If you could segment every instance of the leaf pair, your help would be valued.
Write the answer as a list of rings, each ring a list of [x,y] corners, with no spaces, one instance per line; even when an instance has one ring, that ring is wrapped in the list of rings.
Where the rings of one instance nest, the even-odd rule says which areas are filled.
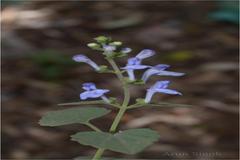
[[[88,145],[97,148],[101,148],[128,154],[134,154],[141,151],[145,148],[150,145],[154,142],[158,140],[159,136],[156,131],[149,129],[131,129],[113,134],[104,132],[88,131],[90,132],[80,132],[75,134],[71,136],[73,140],[78,142],[84,145]],[[90,107],[84,108],[73,108],[56,111],[52,111],[43,116],[39,123],[43,126],[58,126],[77,123],[82,124],[87,124],[91,120],[105,115],[109,113],[110,111],[104,108]]]
[[[106,149],[110,150],[127,154],[135,154],[141,151],[154,142],[158,140],[159,136],[157,132],[150,129],[144,128],[140,128],[142,129],[132,129],[126,130],[121,132],[121,131],[115,134],[108,133],[104,132],[96,132],[92,131],[88,132],[80,132],[76,134],[71,136],[73,140],[78,142],[84,145],[93,146],[91,147]]]

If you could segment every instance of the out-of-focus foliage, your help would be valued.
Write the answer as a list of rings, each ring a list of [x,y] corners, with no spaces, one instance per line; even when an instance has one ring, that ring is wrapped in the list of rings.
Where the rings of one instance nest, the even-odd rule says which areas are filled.
[[[218,1],[218,10],[210,14],[209,16],[212,20],[219,21],[223,21],[233,23],[235,24],[239,24],[239,1],[234,1],[230,0],[228,1]]]
[[[36,64],[39,69],[41,77],[48,80],[55,80],[60,77],[70,68],[76,65],[76,63],[72,61],[70,57],[66,55],[62,54],[60,54],[56,51],[52,50],[45,50],[40,52],[39,52],[32,55],[30,58],[34,64]]]
[[[177,51],[175,52],[171,52],[167,54],[166,54],[164,58],[168,61],[179,62],[183,62],[188,61],[194,58],[194,54],[190,51]]]

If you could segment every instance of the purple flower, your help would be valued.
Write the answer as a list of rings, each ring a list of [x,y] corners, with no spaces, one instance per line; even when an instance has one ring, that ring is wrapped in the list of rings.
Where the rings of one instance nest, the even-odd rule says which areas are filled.
[[[82,87],[85,91],[80,94],[80,98],[81,100],[85,100],[89,98],[96,98],[100,97],[107,103],[109,103],[110,102],[106,96],[103,94],[105,94],[110,91],[106,89],[97,89],[94,83],[88,82],[89,83],[84,83],[83,82]]]
[[[148,68],[151,66],[146,65],[142,65],[141,62],[141,60],[135,57],[131,58],[129,58],[128,61],[127,65],[124,67],[122,67],[122,69],[127,70],[128,75],[130,80],[134,81],[135,79],[134,70],[139,70]]]
[[[146,65],[142,65],[141,63],[143,59],[153,56],[155,53],[155,52],[149,49],[145,49],[143,50],[136,56],[128,59],[128,62],[126,66],[124,67],[122,67],[122,69],[127,70],[128,76],[129,74],[129,79],[133,81],[135,80],[134,70],[138,70],[145,69],[150,67],[152,66]]]
[[[153,75],[168,76],[183,76],[184,74],[185,73],[173,72],[169,71],[165,71],[165,69],[169,68],[171,66],[164,64],[160,64],[158,65],[157,65],[153,67],[152,67],[144,72],[143,77],[142,75],[142,79],[145,83],[149,78],[149,77]]]
[[[156,92],[168,94],[175,95],[182,95],[181,93],[175,90],[169,89],[167,89],[168,85],[169,85],[170,81],[157,81],[154,85],[147,90],[147,93],[145,99],[145,103],[149,103],[151,101],[152,97]]]
[[[96,71],[99,71],[100,69],[100,67],[94,62],[86,56],[82,54],[78,54],[78,55],[73,56],[73,60],[77,62],[81,62],[86,63],[93,67]]]

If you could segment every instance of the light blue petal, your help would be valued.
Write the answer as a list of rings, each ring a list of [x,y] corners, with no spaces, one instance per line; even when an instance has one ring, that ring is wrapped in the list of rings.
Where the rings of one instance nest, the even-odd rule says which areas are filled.
[[[121,68],[121,69],[130,70],[128,69],[133,70],[138,70],[145,69],[150,67],[152,66],[144,65],[128,65],[126,66]]]
[[[150,89],[148,89],[144,102],[145,100],[145,103],[149,103],[151,101],[152,97],[155,93],[155,91]]]
[[[86,91],[80,94],[80,99],[84,100],[90,98],[96,98],[100,97],[106,93],[110,91],[109,90],[103,89],[95,89],[97,90]]]
[[[156,68],[154,69],[161,71],[159,70],[164,70],[170,67],[170,65],[164,64],[159,64],[157,65],[156,65],[152,68]]]
[[[157,74],[157,75],[162,76],[182,76],[186,74],[184,73],[176,72],[166,71],[159,71]]]
[[[155,74],[159,73],[159,71],[155,69],[151,68],[147,70],[146,70],[143,75],[141,79],[145,82],[149,79],[149,77]]]
[[[130,70],[127,70],[128,75],[130,80],[134,81],[135,79],[134,70],[128,69]]]
[[[158,65],[157,65],[151,68],[144,72],[143,77],[142,75],[142,79],[145,83],[150,77],[150,76],[154,75],[165,76],[182,76],[185,74],[183,73],[177,72],[165,71],[166,67],[167,68],[171,66],[164,64],[160,64]]]
[[[158,81],[150,88],[153,89],[163,89],[167,88],[170,82],[171,81],[166,80],[164,81]]]
[[[96,89],[96,85],[95,84],[91,82],[86,82],[88,83],[83,83],[82,86],[83,89],[87,91],[94,90]]]
[[[121,51],[123,53],[128,53],[132,51],[132,49],[130,48],[122,48]]]
[[[77,62],[85,62],[85,63],[90,59],[88,57],[82,54],[79,54],[74,56],[73,55],[72,59]]]
[[[93,67],[94,69],[98,71],[99,69],[100,71],[100,67],[94,62],[86,56],[82,54],[77,55],[73,56],[73,60],[77,62],[81,62],[86,63]]]
[[[183,94],[175,90],[169,89],[156,89],[157,92],[162,93],[174,95],[181,95]]]
[[[89,91],[85,91],[87,92],[82,92],[80,95],[80,99],[83,100],[85,100],[89,98]]]
[[[128,61],[127,65],[140,65],[141,64],[141,60],[135,57],[131,57],[133,58],[129,58]]]
[[[154,84],[151,88],[147,90],[147,93],[145,98],[145,102],[148,103],[151,101],[152,97],[156,92],[168,94],[175,95],[182,95],[181,93],[175,90],[170,89],[166,89],[168,86],[170,82],[166,80],[167,81],[159,81]]]
[[[136,57],[137,58],[142,59],[140,60],[153,56],[155,53],[155,51],[149,49],[145,49],[141,51]]]

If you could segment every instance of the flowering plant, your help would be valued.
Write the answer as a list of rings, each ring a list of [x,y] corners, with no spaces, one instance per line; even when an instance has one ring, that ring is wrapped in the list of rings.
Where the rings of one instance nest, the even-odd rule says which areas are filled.
[[[170,81],[166,80],[156,82],[147,90],[145,98],[138,98],[134,104],[129,104],[130,98],[129,85],[142,85],[146,84],[149,78],[154,75],[163,76],[183,76],[185,73],[174,72],[165,70],[171,66],[164,64],[159,64],[154,66],[142,64],[142,61],[155,55],[155,51],[148,49],[144,49],[134,57],[128,59],[126,66],[120,67],[116,64],[115,59],[126,56],[132,51],[130,48],[122,48],[122,42],[112,40],[110,37],[100,36],[95,39],[96,43],[89,43],[88,46],[92,49],[103,52],[101,53],[109,63],[112,69],[107,66],[97,64],[87,56],[80,54],[73,56],[73,61],[89,64],[97,73],[108,73],[115,74],[121,83],[124,93],[124,98],[122,103],[118,103],[118,99],[106,96],[111,90],[98,88],[95,84],[91,82],[83,83],[81,88],[85,91],[79,94],[82,101],[78,102],[59,104],[62,105],[98,105],[102,104],[111,106],[117,108],[118,112],[108,132],[103,131],[91,123],[91,120],[108,114],[111,111],[104,108],[95,107],[73,108],[49,112],[42,117],[40,121],[40,125],[47,126],[58,126],[76,123],[86,125],[94,130],[92,131],[79,132],[71,136],[71,139],[80,143],[81,144],[91,146],[97,148],[97,150],[92,160],[100,160],[105,150],[109,150],[127,154],[134,154],[139,152],[158,140],[159,136],[157,132],[147,128],[131,129],[120,131],[117,128],[125,112],[130,109],[138,108],[144,106],[167,106],[171,105],[180,106],[184,106],[184,105],[164,103],[152,103],[152,98],[155,93],[160,93],[174,95],[183,95],[179,92],[168,88]],[[134,70],[145,70],[145,71],[140,79],[135,78]],[[98,98],[101,100],[84,101],[88,99],[95,99]],[[128,76],[124,76],[126,71]]]

